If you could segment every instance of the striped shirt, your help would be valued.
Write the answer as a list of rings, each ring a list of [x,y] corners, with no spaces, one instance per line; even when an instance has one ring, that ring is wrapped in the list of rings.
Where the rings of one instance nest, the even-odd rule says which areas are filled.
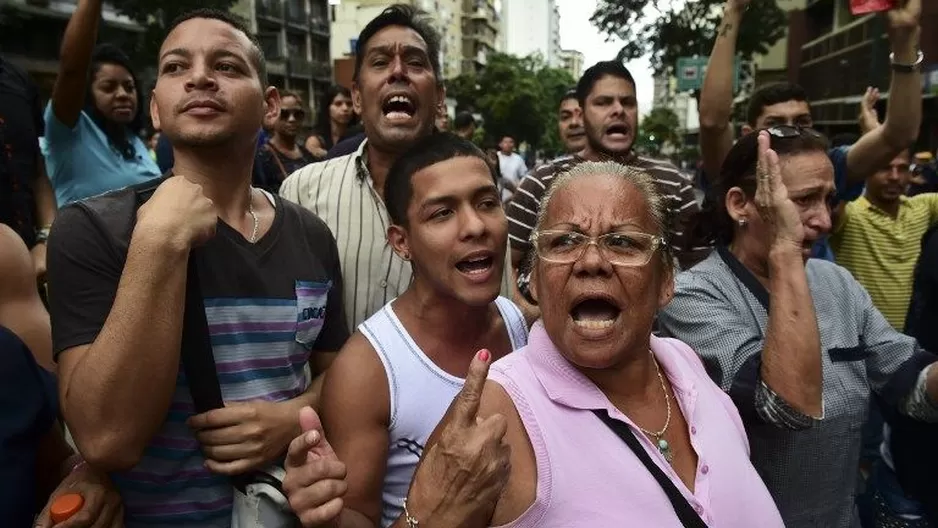
[[[691,183],[669,162],[633,155],[625,162],[630,166],[647,172],[653,179],[659,191],[670,203],[673,220],[671,236],[671,245],[680,262],[685,265],[700,262],[711,250],[709,242],[692,240],[690,233],[700,209]],[[541,201],[552,182],[556,177],[587,160],[577,155],[557,158],[551,162],[536,168],[524,178],[508,205],[507,212],[509,220],[509,240],[512,250],[527,252],[531,247],[530,239],[536,220]]]
[[[294,173],[283,182],[280,191],[281,196],[300,205],[316,214],[329,226],[337,243],[345,287],[345,309],[349,328],[356,328],[390,301],[404,293],[412,279],[411,264],[398,256],[387,242],[387,232],[390,221],[385,204],[374,186],[367,164],[367,140],[360,145],[355,153],[309,165]],[[502,294],[511,297],[510,267],[506,266]]]
[[[308,365],[314,351],[337,351],[349,335],[341,305],[342,291],[337,252],[330,233],[321,221],[297,206],[276,198],[276,213],[270,230],[254,245],[227,224],[219,221],[217,234],[196,252],[208,327],[222,395],[225,402],[256,400],[283,401],[297,397],[309,387],[312,375]],[[55,353],[94,341],[108,316],[120,281],[135,217],[135,197],[132,187],[62,208],[49,241],[49,272]],[[186,420],[196,413],[184,371],[180,366],[169,411],[135,467],[111,475],[124,503],[126,527],[229,527],[232,510],[232,485],[229,478],[206,469],[200,446]]]
[[[860,284],[866,288],[875,305],[895,329],[903,331],[912,293],[914,268],[921,251],[921,241],[925,232],[938,221],[938,193],[926,193],[911,198],[901,197],[898,215],[894,218],[874,205],[864,196],[846,204],[834,227],[830,242],[838,263],[848,269]]]

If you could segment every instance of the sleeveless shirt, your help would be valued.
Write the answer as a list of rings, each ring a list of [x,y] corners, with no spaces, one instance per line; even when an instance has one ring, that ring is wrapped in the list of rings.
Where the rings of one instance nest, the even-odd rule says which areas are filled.
[[[388,459],[382,494],[382,527],[390,526],[403,512],[402,505],[426,442],[463,386],[464,380],[442,370],[419,348],[392,309],[392,301],[358,327],[359,331],[371,343],[383,365],[387,376],[390,397],[389,446]],[[527,341],[527,328],[523,315],[513,302],[502,296],[494,300],[507,329],[513,350],[524,346]]]

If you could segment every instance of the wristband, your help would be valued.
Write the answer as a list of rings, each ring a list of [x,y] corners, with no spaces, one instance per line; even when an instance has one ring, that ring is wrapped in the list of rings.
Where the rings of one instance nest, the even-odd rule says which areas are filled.
[[[889,57],[892,69],[894,72],[905,73],[914,73],[920,71],[924,60],[924,55],[922,51],[918,51],[917,58],[913,64],[903,64],[895,62],[895,54],[891,53]]]
[[[36,230],[36,243],[43,243],[47,242],[50,233],[50,229],[49,225],[44,227]]]

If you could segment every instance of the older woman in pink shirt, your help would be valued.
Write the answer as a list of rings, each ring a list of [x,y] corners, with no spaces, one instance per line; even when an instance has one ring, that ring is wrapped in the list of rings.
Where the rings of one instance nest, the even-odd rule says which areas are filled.
[[[769,528],[784,526],[774,502],[750,462],[748,441],[735,405],[711,380],[695,352],[679,340],[655,338],[651,332],[656,311],[670,301],[673,291],[673,261],[666,239],[666,206],[647,174],[615,163],[583,163],[558,179],[544,199],[533,238],[537,259],[533,266],[531,289],[541,308],[543,318],[532,327],[528,346],[493,364],[483,392],[478,416],[503,415],[508,425],[504,440],[510,447],[510,475],[496,502],[487,526],[618,528],[624,526],[658,527]]]

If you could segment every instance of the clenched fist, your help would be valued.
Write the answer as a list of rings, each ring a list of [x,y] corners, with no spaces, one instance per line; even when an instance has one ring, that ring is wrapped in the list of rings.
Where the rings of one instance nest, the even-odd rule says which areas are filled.
[[[167,179],[159,185],[151,198],[138,209],[136,231],[141,230],[165,239],[180,249],[187,250],[202,244],[214,236],[217,225],[217,214],[212,200],[205,196],[202,186],[192,182],[182,176],[177,175]]]

